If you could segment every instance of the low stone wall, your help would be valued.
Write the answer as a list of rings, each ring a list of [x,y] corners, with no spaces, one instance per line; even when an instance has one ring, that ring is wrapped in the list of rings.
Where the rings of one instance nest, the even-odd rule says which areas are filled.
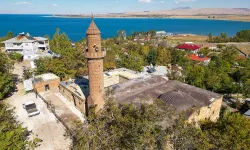
[[[211,104],[210,105],[210,106],[203,107],[199,110],[195,112],[188,118],[188,122],[190,123],[193,122],[197,122],[203,120],[208,119],[214,122],[216,122],[219,117],[221,108],[222,102],[223,97],[220,98],[216,100]]]
[[[129,81],[129,79],[121,75],[112,75],[114,76],[106,77],[104,79],[104,85],[105,89],[106,87],[110,87],[110,86],[125,82]]]
[[[68,89],[62,85],[61,84],[57,87],[59,88],[59,92],[68,100],[72,102],[76,108],[80,110],[83,114],[86,114],[86,107],[85,103],[86,101],[87,100],[83,99],[74,93],[72,92]]]

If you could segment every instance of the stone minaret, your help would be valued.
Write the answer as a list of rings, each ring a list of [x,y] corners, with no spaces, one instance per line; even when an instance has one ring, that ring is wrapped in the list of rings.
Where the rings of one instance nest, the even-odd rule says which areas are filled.
[[[87,47],[85,50],[85,57],[87,58],[88,64],[89,85],[89,88],[90,94],[87,100],[89,106],[96,106],[96,111],[98,111],[103,108],[104,104],[104,83],[103,64],[103,60],[106,55],[106,52],[102,50],[101,45],[101,33],[97,26],[96,25],[93,19],[86,33],[87,37]]]

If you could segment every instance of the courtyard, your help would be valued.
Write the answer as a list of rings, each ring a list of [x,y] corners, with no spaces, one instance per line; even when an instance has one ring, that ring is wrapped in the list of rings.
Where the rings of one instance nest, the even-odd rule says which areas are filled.
[[[22,84],[18,84],[18,91],[11,96],[7,101],[7,102],[11,108],[15,108],[15,113],[17,121],[23,123],[23,127],[27,127],[29,131],[33,133],[30,138],[34,138],[37,137],[41,139],[42,141],[37,149],[38,150],[65,150],[70,149],[71,142],[70,138],[65,136],[66,130],[64,126],[57,120],[53,113],[48,110],[45,103],[38,97],[33,93],[25,94]],[[28,117],[26,110],[22,107],[22,104],[30,100],[35,102],[40,113],[39,115],[31,117]]]

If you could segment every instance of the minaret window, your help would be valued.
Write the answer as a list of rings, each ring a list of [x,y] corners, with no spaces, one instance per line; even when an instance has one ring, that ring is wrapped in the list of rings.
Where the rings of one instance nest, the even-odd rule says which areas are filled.
[[[88,52],[88,47],[87,48],[86,46],[85,51]]]

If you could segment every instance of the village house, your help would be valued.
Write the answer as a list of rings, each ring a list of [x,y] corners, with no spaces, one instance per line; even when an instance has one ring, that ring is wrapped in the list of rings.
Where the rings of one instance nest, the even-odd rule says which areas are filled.
[[[186,42],[183,44],[179,45],[176,47],[177,49],[182,50],[189,51],[195,54],[200,50],[200,46],[195,44],[192,42]]]
[[[54,74],[50,73],[46,73],[41,75],[35,76],[33,78],[26,80],[23,81],[24,85],[24,88],[26,92],[33,91],[37,92],[37,93],[49,91],[58,91],[58,87],[60,83],[60,78]]]
[[[167,36],[167,32],[163,31],[156,31],[156,36],[159,37],[163,37]]]
[[[14,52],[22,54],[24,60],[32,60],[34,59],[39,56],[35,53],[40,49],[41,50],[48,50],[50,49],[49,45],[49,41],[47,38],[39,37],[31,37],[29,33],[25,34],[24,32],[22,33],[20,33],[17,37],[1,42],[5,44],[5,51],[9,53]]]
[[[203,62],[204,64],[208,65],[211,60],[212,59],[201,54],[192,54],[188,56],[190,57],[189,58],[193,61],[199,62]]]
[[[37,76],[33,79],[32,80],[34,91],[38,92],[38,93],[42,92],[51,91],[58,91],[58,87],[60,82],[60,78],[54,74],[50,73],[46,73],[48,74],[44,74]]]

